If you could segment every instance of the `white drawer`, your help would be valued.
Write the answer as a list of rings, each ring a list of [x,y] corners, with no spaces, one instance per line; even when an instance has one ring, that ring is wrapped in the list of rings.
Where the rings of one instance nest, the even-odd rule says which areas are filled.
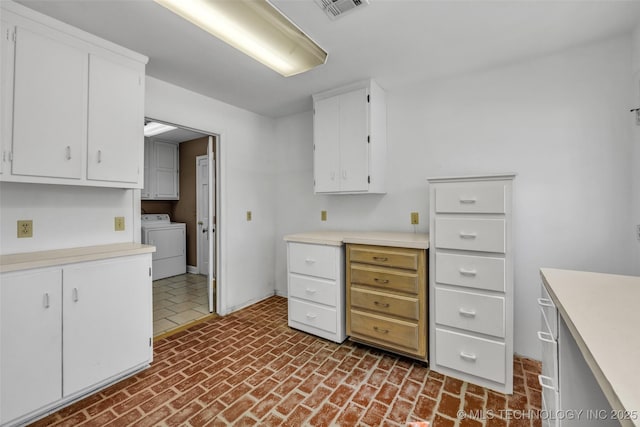
[[[476,183],[452,184],[443,184],[435,190],[435,211],[439,213],[505,213],[505,187],[503,183],[489,182],[480,182]]]
[[[317,328],[332,333],[336,333],[337,327],[337,314],[335,309],[321,306],[313,303],[305,302],[289,298],[289,320]]]
[[[559,375],[558,366],[559,362],[558,353],[558,345],[557,341],[548,329],[548,324],[541,314],[541,329],[537,334],[542,347],[542,375],[551,379],[554,385],[555,390],[558,390],[559,384]]]
[[[505,260],[501,258],[448,254],[437,252],[435,271],[437,283],[446,284],[505,292]]]
[[[488,219],[482,218],[478,219],[462,218],[436,218],[435,231],[436,248],[457,249],[475,251],[479,251],[499,253],[505,253],[506,246],[505,237],[505,223],[504,219]]]
[[[557,427],[560,425],[558,420],[559,410],[559,392],[544,388],[543,387],[542,398],[542,408],[544,416],[542,419],[542,427]]]
[[[505,343],[485,339],[448,331],[436,328],[436,364],[440,365],[499,383],[504,384],[506,380],[506,362]]]
[[[330,279],[336,279],[337,273],[336,269],[337,255],[337,251],[342,249],[337,247],[320,245],[296,243],[289,243],[288,249],[289,263],[289,272]]]
[[[319,303],[335,307],[337,302],[336,287],[337,289],[335,282],[311,277],[294,274],[289,274],[289,297],[293,297]]]
[[[461,291],[436,288],[435,293],[436,302],[435,315],[436,323],[503,338],[505,334],[505,299],[501,296],[491,296]]]
[[[553,336],[557,341],[558,335],[558,313],[557,309],[544,285],[545,284],[541,284],[541,296],[537,301],[540,308],[542,312],[542,317],[544,322],[546,322],[546,326],[548,330]]]

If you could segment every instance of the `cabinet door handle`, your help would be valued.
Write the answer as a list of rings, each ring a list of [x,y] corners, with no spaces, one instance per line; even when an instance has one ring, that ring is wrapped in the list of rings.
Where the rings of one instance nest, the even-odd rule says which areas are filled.
[[[378,301],[374,301],[374,303],[376,306],[385,307],[383,308],[388,308],[390,304],[388,303],[382,303]]]
[[[98,150],[97,155],[97,162],[100,163],[101,163],[102,159],[102,154],[101,150]]]
[[[460,197],[459,202],[462,204],[473,204],[477,202],[477,200],[476,198]]]
[[[459,310],[459,314],[464,317],[473,318],[476,316],[476,311],[471,310],[467,310],[463,308],[460,308]]]
[[[316,289],[306,288],[306,292],[310,294],[314,294],[318,291]]]
[[[461,275],[466,276],[476,276],[477,274],[477,270],[473,269],[474,270],[467,270],[463,268],[460,268],[459,271]]]
[[[540,385],[544,388],[550,389],[555,391],[555,387],[553,378],[546,376],[542,375],[538,375],[538,381]]]
[[[307,258],[305,259],[305,263],[309,264],[313,264],[317,261],[315,259]]]
[[[72,156],[71,158],[71,148],[70,146],[66,146],[66,158],[67,160],[71,160]]]
[[[331,182],[332,181],[336,180],[335,179],[335,172],[331,172],[330,175]]]
[[[389,280],[385,279],[374,278],[374,280],[376,283],[387,284],[389,283]]]
[[[376,326],[374,326],[373,329],[377,332],[385,334],[389,333],[389,330],[387,329],[380,328]]]
[[[74,302],[78,302],[79,300],[79,295],[78,288],[73,288],[72,294],[72,298]]]
[[[460,232],[459,234],[461,239],[474,239],[477,237],[477,233],[472,233]]]
[[[555,344],[555,340],[554,340],[552,335],[549,333],[541,331],[538,331],[537,334],[540,341],[546,342]]]
[[[462,359],[467,361],[474,362],[475,362],[477,358],[475,354],[469,354],[464,352],[460,352],[459,354]]]
[[[546,298],[538,298],[537,301],[538,301],[538,305],[544,307],[554,307],[554,306],[551,300]]]
[[[383,257],[375,256],[374,255],[373,260],[377,261],[384,262],[388,261],[388,258],[387,257]]]
[[[312,319],[316,319],[317,317],[317,315],[311,313],[307,313],[306,316],[307,318]]]
[[[43,302],[44,308],[48,309],[50,306],[50,298],[49,293],[45,293],[44,295]]]
[[[347,179],[347,172],[348,171],[344,170],[343,169],[342,174],[343,179]]]

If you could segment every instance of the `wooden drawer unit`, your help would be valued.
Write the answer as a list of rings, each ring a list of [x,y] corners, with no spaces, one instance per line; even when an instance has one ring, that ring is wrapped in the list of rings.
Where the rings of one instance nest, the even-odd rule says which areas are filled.
[[[347,332],[351,339],[422,360],[427,360],[427,332],[426,249],[419,249],[348,244],[346,248],[347,290],[346,318]]]
[[[430,203],[430,270],[429,303],[431,312],[429,342],[431,365],[433,370],[507,394],[513,393],[513,253],[511,242],[513,173],[470,177],[429,178]]]

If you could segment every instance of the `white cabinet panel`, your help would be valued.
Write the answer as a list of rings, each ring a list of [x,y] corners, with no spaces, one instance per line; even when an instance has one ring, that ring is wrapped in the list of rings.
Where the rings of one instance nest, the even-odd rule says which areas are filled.
[[[445,284],[504,292],[506,283],[506,267],[504,258],[498,258],[453,254],[438,252],[435,256],[437,267],[436,272],[436,282],[440,284]]]
[[[62,310],[62,272],[59,268],[25,272],[1,274],[0,295],[0,423],[7,422],[59,400],[62,396],[62,331],[60,325]]]
[[[19,26],[16,31],[15,66],[12,161],[12,174],[19,175],[81,179],[82,175],[82,162],[86,138],[87,72],[88,56],[85,52]]]
[[[64,396],[71,394],[142,364],[150,359],[151,319],[151,282],[149,261],[147,256],[116,259],[67,267],[64,272],[63,298],[65,306],[63,318],[64,341],[63,345],[64,361]]]
[[[14,28],[8,23],[3,20],[0,23],[0,34],[4,35],[0,40],[1,51],[0,72],[0,92],[2,95],[0,98],[0,176],[7,168],[9,157],[9,153],[11,149],[12,127],[13,97],[13,83],[14,57],[14,45],[11,41]]]
[[[290,274],[288,278],[289,282],[289,296],[331,306],[335,306],[337,299],[337,291],[335,281],[324,280],[312,277]]]
[[[505,187],[491,183],[481,182],[477,183],[468,183],[463,185],[455,184],[449,184],[441,186],[436,192],[436,212],[441,213],[506,213],[505,200]]]
[[[150,200],[179,200],[179,145],[175,143],[164,142],[149,138],[145,142],[145,187],[141,197]]]
[[[334,335],[337,331],[337,322],[336,309],[334,308],[324,306],[294,299],[290,299],[288,307],[289,309],[289,316],[291,320],[306,325],[323,330]]]
[[[87,178],[91,180],[116,181],[136,183],[140,180],[142,158],[143,128],[143,75],[138,71],[94,55],[89,56],[89,109]]]
[[[351,192],[367,191],[368,187],[369,163],[367,138],[369,134],[367,93],[366,89],[360,89],[341,95],[340,100],[340,114],[339,118],[340,140],[340,191]]]
[[[506,249],[506,243],[505,239],[506,231],[506,224],[504,219],[479,219],[437,218],[436,223],[435,242],[436,248],[457,249],[462,250],[492,252],[497,253],[504,253]]]
[[[339,191],[339,171],[340,167],[339,160],[339,97],[333,97],[331,98],[323,99],[316,102],[314,108],[314,165],[315,187],[315,192],[334,192]]]
[[[332,246],[328,246],[296,243],[289,243],[289,268],[290,272],[330,279],[337,279],[336,259],[337,261],[336,248]]]
[[[435,293],[438,305],[436,312],[436,322],[445,325],[498,337],[505,337],[505,297],[450,290],[438,288]]]

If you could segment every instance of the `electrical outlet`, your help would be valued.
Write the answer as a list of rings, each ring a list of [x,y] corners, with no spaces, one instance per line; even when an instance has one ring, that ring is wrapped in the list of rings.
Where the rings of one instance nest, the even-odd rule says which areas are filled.
[[[321,213],[321,221],[327,221],[327,212],[326,210],[322,210]]]
[[[252,219],[252,213],[251,211],[247,211],[246,214],[246,219],[247,221],[251,221]]]
[[[124,231],[125,229],[125,217],[115,217],[114,220],[114,230],[117,231]]]
[[[411,212],[411,224],[415,225],[419,224],[419,213],[417,212]]]
[[[639,241],[640,241],[640,224],[637,224],[636,227],[636,236]]]
[[[29,238],[33,237],[33,221],[31,220],[18,220],[17,223],[17,238]]]

